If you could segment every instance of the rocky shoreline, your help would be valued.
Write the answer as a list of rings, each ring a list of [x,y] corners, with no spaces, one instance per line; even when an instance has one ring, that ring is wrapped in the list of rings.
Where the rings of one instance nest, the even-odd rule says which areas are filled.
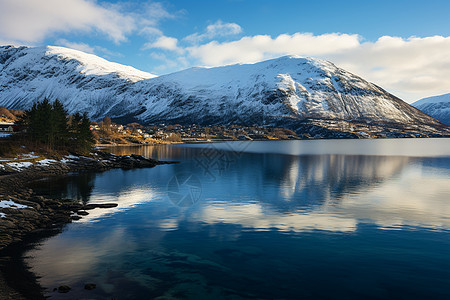
[[[81,218],[83,214],[87,214],[85,210],[98,209],[105,209],[118,206],[116,203],[100,204],[90,204],[84,205],[68,199],[52,199],[37,195],[27,186],[31,182],[46,178],[60,176],[74,172],[99,172],[117,168],[127,169],[142,168],[150,168],[162,164],[175,163],[173,162],[163,162],[143,157],[138,155],[120,156],[101,151],[94,151],[89,157],[83,156],[70,155],[60,160],[50,160],[46,159],[33,163],[8,163],[0,164],[0,255],[12,247],[33,235],[45,231],[59,231],[66,224]],[[19,299],[15,290],[9,289],[3,278],[6,274],[0,277],[0,299]]]

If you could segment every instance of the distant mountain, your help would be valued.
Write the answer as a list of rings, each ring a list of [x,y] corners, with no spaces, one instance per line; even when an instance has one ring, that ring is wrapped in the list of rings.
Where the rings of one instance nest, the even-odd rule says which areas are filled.
[[[450,125],[450,93],[442,95],[424,98],[413,103],[412,105],[417,108],[445,124]]]
[[[306,137],[429,136],[448,135],[450,130],[444,125],[375,85],[324,60],[289,56],[253,64],[234,65],[214,68],[194,68],[159,77],[125,66],[109,62],[97,56],[61,47],[42,47],[34,48],[5,46],[0,48],[0,105],[8,108],[23,109],[31,107],[32,103],[45,97],[61,100],[70,112],[86,111],[93,120],[108,116],[124,122],[134,120],[144,123],[167,123],[228,124],[233,123],[281,126],[295,130]]]

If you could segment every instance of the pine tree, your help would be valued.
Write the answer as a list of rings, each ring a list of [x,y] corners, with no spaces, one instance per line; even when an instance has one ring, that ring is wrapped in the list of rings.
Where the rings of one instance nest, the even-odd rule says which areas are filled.
[[[82,115],[77,113],[69,117],[67,112],[64,108],[63,104],[57,99],[52,103],[46,98],[41,102],[35,103],[31,109],[26,111],[20,123],[27,128],[26,136],[33,142],[37,144],[45,144],[49,149],[65,150],[69,149],[76,152],[85,153],[89,152],[94,143],[93,135],[90,130],[90,121],[86,113]]]
[[[58,99],[53,102],[52,106],[51,121],[52,134],[54,135],[54,139],[56,143],[59,147],[64,147],[67,145],[69,138],[68,122],[67,117],[68,114],[63,105]]]
[[[49,146],[51,145],[50,140],[51,140],[50,135],[50,116],[52,111],[52,107],[48,99],[46,97],[42,102],[38,102],[34,104],[31,110],[25,112],[25,118],[28,120],[25,122],[28,127],[28,134],[31,140],[35,142],[39,142],[48,144]]]
[[[81,122],[79,126],[79,138],[80,152],[85,153],[90,151],[93,146],[95,142],[93,136],[93,135],[90,129],[90,123],[91,123],[87,115],[87,113],[84,113],[82,117]]]
[[[73,150],[80,153],[86,153],[90,151],[95,142],[91,131],[90,130],[90,121],[85,112],[82,116],[80,113],[75,113],[71,118],[70,132],[71,134],[73,144],[72,147]]]

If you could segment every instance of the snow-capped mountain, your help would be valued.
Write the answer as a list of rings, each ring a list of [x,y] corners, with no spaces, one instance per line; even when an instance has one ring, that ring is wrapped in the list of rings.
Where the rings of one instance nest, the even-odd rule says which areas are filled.
[[[389,129],[418,131],[433,134],[448,130],[444,125],[373,84],[326,61],[310,58],[288,56],[253,64],[234,65],[214,68],[193,68],[160,77],[107,61],[94,55],[60,47],[17,48],[9,46],[0,48],[0,106],[19,109],[27,109],[36,101],[45,98],[61,100],[70,112],[86,111],[92,119],[100,119],[106,116],[125,121],[134,119],[143,123],[175,122],[180,123],[219,124],[239,123],[284,126],[316,136],[324,135],[323,131],[345,131],[352,135],[366,129],[372,131],[377,127],[379,132],[393,132]]]
[[[424,98],[413,103],[412,106],[413,106],[433,117],[445,124],[450,125],[450,93],[442,95]]]
[[[128,89],[133,83],[157,76],[136,69],[132,67],[110,62],[97,56],[79,51],[61,47],[38,47],[34,48],[5,46],[0,48],[0,105],[9,108],[26,109],[30,108],[33,102],[47,97],[52,100],[59,98],[70,112],[87,111],[91,117],[101,115],[101,111],[107,112],[113,103],[112,97],[119,91]]]

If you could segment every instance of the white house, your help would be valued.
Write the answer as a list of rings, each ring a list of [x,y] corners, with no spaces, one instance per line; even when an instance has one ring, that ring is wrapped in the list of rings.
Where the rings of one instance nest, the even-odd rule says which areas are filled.
[[[12,123],[0,123],[0,132],[5,132],[12,133],[14,130],[14,126],[13,128],[14,124]]]

